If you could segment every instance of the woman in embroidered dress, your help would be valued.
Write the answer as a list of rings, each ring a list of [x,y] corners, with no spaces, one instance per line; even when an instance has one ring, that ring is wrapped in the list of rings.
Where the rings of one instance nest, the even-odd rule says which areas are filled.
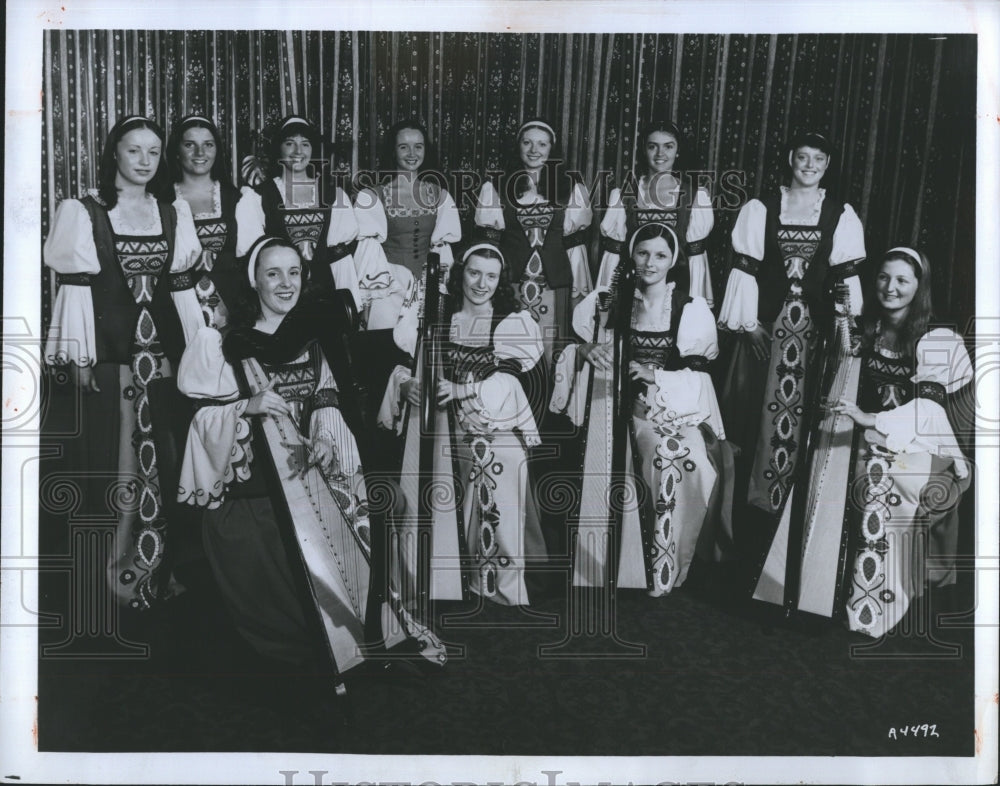
[[[593,218],[586,189],[581,183],[573,183],[562,168],[557,148],[557,136],[550,124],[538,118],[523,123],[517,134],[515,159],[496,186],[490,182],[485,183],[480,192],[474,219],[483,236],[500,248],[510,268],[510,277],[522,307],[540,326],[545,348],[545,367],[550,370],[556,352],[572,341],[572,308],[593,289],[586,248],[587,232]],[[545,396],[538,400],[544,407]]]
[[[527,449],[540,442],[523,381],[539,363],[543,349],[538,325],[518,304],[510,285],[508,268],[499,249],[489,244],[474,244],[451,269],[448,278],[450,337],[442,348],[442,366],[440,377],[412,378],[409,366],[400,366],[393,372],[379,418],[380,426],[401,430],[407,406],[420,406],[422,385],[435,385],[438,410],[433,431],[435,435],[433,483],[435,489],[431,546],[431,598],[461,600],[466,586],[476,594],[505,605],[530,605],[525,576],[527,565],[539,566],[546,557],[533,492],[527,480]],[[419,502],[411,490],[407,496],[407,517],[400,529],[402,544],[416,544],[408,532],[415,529]],[[401,557],[412,586],[416,571],[415,546]]]
[[[234,298],[244,277],[242,267],[236,261],[237,230],[236,209],[242,195],[233,184],[229,174],[218,128],[206,117],[189,114],[175,125],[168,140],[166,158],[176,196],[189,204],[203,251],[197,269],[201,273],[196,283],[196,292],[208,325],[218,327],[225,325],[228,312],[227,303]]]
[[[100,483],[86,483],[87,504],[102,504],[107,496],[126,504],[118,513],[116,546],[108,567],[108,579],[119,600],[140,609],[173,592],[170,583],[160,572],[166,531],[146,386],[154,379],[170,376],[186,344],[204,323],[190,272],[201,250],[188,204],[180,199],[171,204],[157,198],[166,182],[161,162],[165,136],[157,123],[135,116],[121,119],[110,132],[100,161],[98,193],[79,200],[68,199],[59,204],[44,249],[45,263],[57,273],[58,288],[46,350],[46,363],[70,367],[84,395],[79,443],[86,446],[87,456],[81,460],[91,478],[101,478]],[[107,484],[107,477],[118,477],[118,488],[112,496],[98,486]]]
[[[245,187],[236,212],[238,227],[237,254],[243,256],[259,238],[265,235],[286,238],[296,247],[309,269],[310,287],[326,290],[349,289],[361,307],[353,255],[358,229],[352,205],[344,190],[337,186],[326,193],[322,172],[323,159],[319,129],[305,118],[293,115],[283,119],[273,137],[269,155],[271,164],[270,177],[266,177],[253,157],[244,160],[244,176],[258,191]]]
[[[427,278],[426,267],[429,253],[438,253],[443,290],[453,260],[452,245],[462,239],[459,215],[453,199],[431,176],[438,173],[433,147],[423,126],[413,119],[395,124],[386,134],[381,171],[392,176],[375,187],[361,190],[355,202],[355,213],[360,229],[355,259],[365,332],[358,340],[367,350],[366,357],[383,361],[366,364],[369,399],[377,410],[385,391],[389,375],[405,354],[413,355]]]
[[[355,438],[342,413],[337,381],[315,340],[308,343],[301,356],[289,363],[270,365],[249,356],[230,364],[224,357],[222,334],[208,327],[201,330],[183,356],[178,376],[180,392],[201,403],[190,428],[178,494],[180,501],[205,507],[203,537],[205,550],[222,593],[242,635],[263,655],[304,665],[327,653],[340,674],[363,662],[373,635],[365,623],[369,613],[377,614],[388,647],[412,636],[426,659],[443,663],[444,651],[431,633],[397,610],[398,602],[391,590],[380,608],[369,605],[369,521],[365,482]],[[231,326],[273,335],[300,298],[305,274],[299,253],[286,239],[265,237],[252,248],[246,274],[253,289],[246,311],[234,310]]]
[[[613,189],[609,198],[609,207],[601,223],[602,247],[603,252],[597,282],[599,286],[609,286],[613,272],[618,263],[621,247],[628,236],[643,224],[654,222],[667,223],[684,242],[676,264],[688,268],[686,277],[679,267],[674,275],[679,285],[685,284],[691,297],[703,297],[711,308],[714,303],[705,242],[714,225],[711,197],[707,190],[689,183],[677,166],[687,142],[674,122],[656,119],[645,127],[640,136],[643,147],[636,156],[636,174],[629,173],[622,188]]]
[[[910,604],[923,593],[926,586],[954,585],[958,530],[957,509],[960,496],[970,483],[970,469],[960,449],[946,409],[951,396],[973,379],[971,362],[961,338],[948,328],[930,328],[932,308],[930,263],[925,255],[910,248],[898,247],[887,252],[875,279],[876,312],[866,321],[862,350],[861,378],[857,400],[842,398],[831,409],[850,417],[862,432],[848,486],[851,506],[851,546],[847,568],[846,621],[849,628],[877,638],[891,631],[905,615]],[[925,560],[933,554],[940,566],[928,571]]]
[[[798,135],[789,146],[790,184],[764,200],[753,199],[742,207],[731,236],[738,260],[729,275],[718,321],[720,327],[739,334],[719,398],[730,439],[740,446],[749,476],[747,502],[772,517],[781,514],[801,451],[804,412],[813,386],[814,349],[817,328],[833,318],[831,288],[842,281],[848,294],[847,311],[854,316],[861,314],[862,298],[856,267],[865,257],[863,226],[851,206],[838,200],[819,186],[831,163],[832,146],[824,136],[812,133]]]
[[[723,557],[731,530],[722,502],[725,484],[732,482],[732,471],[723,469],[722,452],[725,434],[707,364],[718,355],[715,320],[703,297],[690,297],[673,279],[680,246],[675,232],[665,223],[646,223],[630,236],[629,251],[637,282],[632,303],[622,303],[617,276],[610,291],[601,286],[576,308],[573,325],[583,342],[565,353],[578,370],[555,388],[552,407],[568,411],[575,424],[585,426],[584,475],[574,557],[574,584],[605,587],[607,576],[608,490],[613,465],[611,428],[616,410],[613,364],[614,311],[627,307],[631,315],[627,339],[627,389],[631,402],[623,465],[628,489],[623,494],[620,564],[613,577],[618,587],[646,588],[651,596],[662,596],[683,583],[696,552],[710,561]]]

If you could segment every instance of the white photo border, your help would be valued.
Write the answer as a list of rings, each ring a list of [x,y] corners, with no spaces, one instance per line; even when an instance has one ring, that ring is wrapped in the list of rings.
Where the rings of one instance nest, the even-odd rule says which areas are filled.
[[[690,783],[988,783],[997,779],[997,558],[998,484],[987,481],[999,477],[997,440],[977,449],[978,558],[975,699],[977,756],[959,758],[745,757],[609,757],[377,756],[273,753],[203,754],[73,754],[37,752],[37,633],[33,612],[37,595],[37,494],[24,499],[16,490],[37,488],[37,422],[23,368],[7,364],[15,354],[23,367],[40,369],[41,214],[42,30],[71,28],[201,29],[205,19],[240,19],[241,29],[370,30],[457,30],[477,32],[846,33],[971,33],[978,34],[976,312],[980,332],[994,336],[989,365],[978,369],[979,423],[998,433],[1000,397],[1000,248],[997,216],[1000,199],[1000,4],[988,2],[888,2],[860,5],[842,0],[756,3],[708,2],[501,1],[348,3],[259,0],[211,3],[180,0],[63,0],[59,3],[15,0],[7,3],[4,225],[4,399],[3,482],[3,504],[0,616],[0,783],[287,783],[287,771],[298,771],[294,783],[310,783],[319,771],[322,783]],[[11,433],[12,407],[17,414],[17,433]]]

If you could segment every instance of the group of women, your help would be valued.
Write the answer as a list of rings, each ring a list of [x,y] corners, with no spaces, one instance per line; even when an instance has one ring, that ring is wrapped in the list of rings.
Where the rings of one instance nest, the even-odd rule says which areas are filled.
[[[812,542],[817,496],[818,479],[843,478],[833,496],[853,500],[841,538],[820,560],[835,566],[836,609],[853,629],[877,637],[894,628],[927,581],[953,582],[955,574],[925,576],[924,551],[954,554],[957,500],[970,475],[948,416],[949,397],[971,380],[971,364],[957,335],[932,327],[930,262],[915,248],[893,248],[873,271],[874,294],[865,304],[857,273],[866,256],[862,224],[853,209],[820,187],[833,151],[825,137],[806,133],[788,145],[789,184],[742,207],[731,238],[736,257],[721,299],[714,298],[705,244],[714,222],[711,194],[681,176],[684,137],[673,123],[655,121],[642,132],[638,172],[612,196],[600,219],[601,257],[592,268],[587,249],[594,217],[587,190],[559,167],[558,134],[545,120],[528,120],[518,131],[514,156],[504,175],[483,185],[465,232],[455,202],[437,178],[432,142],[419,122],[401,122],[388,131],[379,182],[354,194],[325,190],[313,164],[322,156],[319,130],[304,117],[287,117],[273,133],[270,154],[246,163],[242,190],[229,181],[219,130],[210,119],[193,114],[177,122],[169,138],[147,117],[125,117],[107,137],[96,194],[59,204],[44,251],[59,284],[46,351],[48,363],[71,366],[95,434],[94,463],[125,483],[135,504],[122,513],[108,577],[121,600],[143,608],[179,589],[163,560],[169,546],[165,498],[203,508],[203,543],[218,584],[241,633],[263,654],[291,661],[331,660],[340,674],[384,649],[403,649],[442,664],[446,651],[427,625],[427,602],[478,597],[509,605],[530,605],[540,592],[534,576],[556,557],[552,543],[566,542],[573,587],[638,587],[657,597],[684,583],[694,560],[733,560],[735,532],[753,508],[776,522],[796,512],[794,547]],[[170,377],[194,407],[175,489],[161,485],[148,386]],[[554,444],[574,502],[561,519],[540,492],[539,457]],[[797,551],[776,540],[770,551],[797,564]],[[954,492],[930,502],[925,486],[944,483]],[[570,537],[552,538],[552,521]]]

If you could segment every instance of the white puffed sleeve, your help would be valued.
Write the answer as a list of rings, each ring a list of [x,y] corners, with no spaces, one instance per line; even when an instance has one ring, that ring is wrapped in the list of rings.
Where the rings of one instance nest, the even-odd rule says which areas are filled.
[[[866,256],[863,225],[853,208],[846,203],[834,233],[829,261],[830,266],[840,265],[847,262],[864,260]],[[856,317],[862,313],[863,299],[860,280],[857,274],[845,279],[849,294],[849,312]]]
[[[750,332],[757,328],[758,288],[756,279],[744,271],[734,267],[729,274],[718,321],[719,327],[736,332]],[[732,233],[733,250],[739,255],[743,255],[762,262],[764,256],[766,209],[761,201],[754,199],[742,207]]]
[[[600,225],[600,232],[602,237],[618,243],[624,243],[627,236],[627,218],[625,208],[621,198],[621,189],[616,188],[611,191],[608,208]],[[610,286],[612,275],[620,259],[620,253],[606,250],[602,254],[599,270],[595,286],[606,288]]]
[[[526,444],[530,447],[541,443],[537,428],[527,396],[517,378],[507,373],[499,372],[476,384],[474,396],[463,401],[459,411],[459,421],[465,431],[475,431],[478,425],[470,425],[466,415],[474,411],[485,424],[489,431],[508,431],[516,429],[522,432]]]
[[[419,328],[420,290],[416,279],[406,267],[393,265],[393,268],[399,268],[395,277],[397,283],[402,287],[402,303],[393,325],[393,339],[395,344],[406,353],[412,356],[415,351]]]
[[[349,198],[342,188],[337,187],[331,208],[327,238],[327,247],[351,243],[359,238],[359,224],[355,210]],[[359,289],[356,257],[350,253],[330,263],[330,268],[335,288],[350,290],[358,308],[362,308],[362,295]]]
[[[899,407],[876,414],[875,430],[885,435],[886,447],[898,453],[928,452],[954,460],[955,473],[960,478],[966,477],[969,471],[966,461],[959,447],[946,412],[940,404],[927,398],[915,398]],[[937,328],[929,332],[917,343],[916,354],[917,370],[912,382],[933,382],[942,385],[947,393],[951,393],[973,380],[972,364],[962,339],[948,328]]]
[[[549,404],[549,411],[567,415],[576,427],[582,424],[586,407],[586,394],[590,374],[594,373],[593,367],[588,363],[578,360],[578,346],[572,343],[560,353],[555,363],[553,389]],[[573,329],[583,342],[590,343],[595,341],[595,316],[598,306],[600,293],[608,290],[604,287],[600,287],[589,294],[574,308],[572,319]],[[600,338],[609,338],[610,334],[602,329]]]
[[[717,358],[719,352],[715,320],[705,298],[695,298],[683,308],[679,322],[677,336],[677,347],[681,357],[702,356],[709,360]],[[697,390],[697,406],[698,422],[707,421],[719,439],[725,439],[723,423],[714,386],[710,375],[703,371],[691,371],[694,377],[686,382]],[[654,375],[659,379],[659,374],[679,373],[657,371]]]
[[[237,239],[235,252],[237,256],[243,256],[247,254],[252,246],[265,232],[266,218],[264,213],[260,194],[251,188],[244,185],[241,190],[241,196],[235,208],[235,216],[237,224]]]
[[[498,324],[494,334],[494,355],[500,360],[511,359],[519,362],[523,371],[527,371],[536,365],[543,353],[543,344],[539,326],[526,311],[510,313]]]
[[[361,466],[360,456],[355,438],[346,423],[339,408],[329,406],[313,410],[310,420],[310,439],[326,439],[332,443],[341,471],[349,476],[355,475]],[[334,378],[325,358],[321,355],[320,373],[317,390],[331,389],[338,390]]]
[[[714,226],[714,213],[710,196],[706,189],[700,188],[696,191],[686,232],[686,242],[691,243],[706,239]],[[714,304],[714,300],[707,253],[692,254],[688,259],[690,278],[689,294],[693,297],[704,297],[710,309]]]
[[[600,293],[609,291],[607,287],[600,286],[589,294],[575,306],[572,317],[572,325],[575,333],[584,342],[595,342],[595,315],[598,307]]]
[[[568,204],[565,211],[563,226],[564,237],[570,235],[589,227],[593,219],[593,213],[585,187],[578,182],[574,187]],[[590,272],[586,244],[582,244],[566,249],[572,275],[572,298],[577,299],[583,298],[594,289]]]
[[[175,273],[190,270],[197,262],[203,249],[198,237],[190,207],[186,200],[179,198],[173,204],[177,218],[177,225],[175,233],[174,257],[171,266],[171,272]],[[205,317],[193,286],[183,290],[171,292],[171,298],[180,320],[186,343],[190,343],[201,328],[205,326]]]
[[[441,279],[443,285],[446,281],[447,273],[454,261],[452,244],[461,241],[461,227],[459,213],[453,198],[447,191],[442,191],[440,204],[437,209],[435,225],[431,237],[431,250],[439,254],[440,262],[443,272]]]
[[[371,189],[364,189],[358,194],[355,206],[355,213],[358,229],[358,243],[354,257],[360,308],[369,307],[373,300],[387,297],[392,279],[389,264],[381,245],[387,237],[387,219],[383,205],[376,194]]]
[[[177,499],[181,502],[215,509],[223,502],[227,485],[250,478],[250,463],[253,457],[249,423],[245,416],[248,399],[238,399],[238,390],[233,370],[223,357],[221,335],[213,328],[201,328],[183,353],[177,375],[178,390],[186,396],[197,399],[213,399],[221,403],[201,407],[195,413],[190,426],[178,483]]]
[[[382,428],[393,431],[398,434],[402,433],[406,408],[402,396],[402,385],[412,378],[410,370],[403,366],[396,366],[390,375],[386,389],[376,420],[377,424]]]
[[[502,204],[496,191],[491,182],[487,181],[481,187],[474,215],[474,221],[477,226],[501,231],[505,229]]]
[[[53,306],[51,322],[45,350],[45,362],[52,365],[60,365],[72,362],[81,366],[88,366],[96,362],[96,337],[92,295],[89,286],[65,284],[59,286]],[[55,213],[50,233],[44,244],[44,263],[59,274],[86,274],[95,275],[101,271],[93,236],[93,227],[86,209],[79,200],[68,199],[59,204]]]

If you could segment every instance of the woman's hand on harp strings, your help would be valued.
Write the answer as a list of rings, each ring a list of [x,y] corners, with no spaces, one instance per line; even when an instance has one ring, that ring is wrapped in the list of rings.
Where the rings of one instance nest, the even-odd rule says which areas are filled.
[[[420,406],[421,402],[421,387],[419,381],[415,378],[411,378],[401,383],[400,390],[403,399],[410,404],[414,406]]]
[[[332,438],[327,435],[319,434],[309,443],[308,461],[310,465],[317,465],[324,475],[336,475],[340,473],[340,464]]]
[[[845,398],[840,398],[837,403],[829,407],[832,412],[850,417],[856,424],[865,428],[874,428],[876,418],[874,414],[862,411],[856,404]]]
[[[273,388],[278,378],[274,377],[270,379],[265,387],[250,399],[245,412],[250,415],[260,415],[274,417],[278,415],[285,415],[291,417],[292,413],[288,404]]]
[[[581,357],[589,363],[595,368],[601,371],[606,371],[611,369],[613,358],[613,349],[611,344],[592,344],[580,344],[578,351]]]

